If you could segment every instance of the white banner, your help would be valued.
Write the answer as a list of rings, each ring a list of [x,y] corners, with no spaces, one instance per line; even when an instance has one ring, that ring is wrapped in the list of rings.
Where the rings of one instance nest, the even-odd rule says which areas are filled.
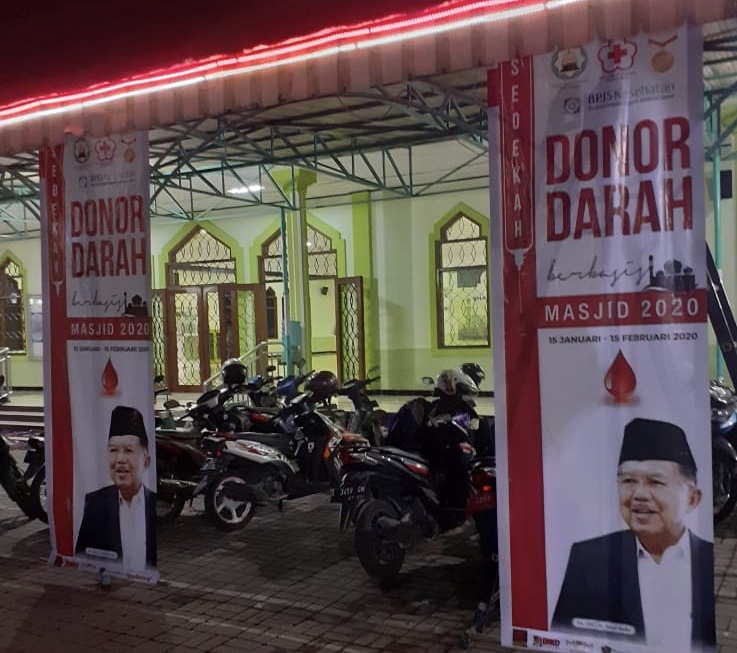
[[[147,133],[137,132],[97,138],[67,136],[65,145],[44,150],[40,156],[44,205],[43,243],[47,305],[45,342],[49,344],[45,369],[47,490],[52,540],[52,560],[58,564],[72,564],[136,580],[157,581],[155,527],[156,480],[150,307],[149,186]]]
[[[506,62],[489,73],[490,136],[491,168],[495,378],[500,486],[500,541],[503,576],[502,641],[550,651],[706,651],[715,649],[710,429],[707,368],[701,31],[685,27],[675,32],[588,43],[581,47]]]

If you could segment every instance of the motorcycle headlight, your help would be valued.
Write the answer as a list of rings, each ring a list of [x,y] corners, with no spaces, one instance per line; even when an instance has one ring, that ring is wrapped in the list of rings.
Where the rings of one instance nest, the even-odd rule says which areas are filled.
[[[711,414],[712,416],[712,420],[724,427],[727,423],[734,424],[737,419],[737,412],[731,408],[712,408]]]

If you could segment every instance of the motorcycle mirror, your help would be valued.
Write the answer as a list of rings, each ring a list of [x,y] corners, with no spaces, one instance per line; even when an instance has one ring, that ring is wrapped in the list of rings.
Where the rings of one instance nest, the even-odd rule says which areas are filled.
[[[432,386],[435,384],[435,380],[431,377],[427,376],[423,376],[421,380],[424,386],[425,385]]]

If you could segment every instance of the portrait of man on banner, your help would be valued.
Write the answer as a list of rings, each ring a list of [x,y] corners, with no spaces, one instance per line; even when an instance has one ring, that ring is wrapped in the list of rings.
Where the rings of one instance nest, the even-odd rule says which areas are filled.
[[[551,630],[627,640],[661,651],[697,651],[714,649],[715,643],[715,623],[713,593],[713,545],[694,534],[686,525],[687,517],[702,505],[696,466],[685,431],[675,424],[654,419],[636,418],[626,424],[616,471],[616,480],[620,515],[627,528],[572,544],[563,582],[552,618]]]
[[[107,449],[107,470],[112,483],[86,494],[84,505],[84,512],[75,547],[76,554],[115,564],[128,571],[139,571],[156,566],[156,493],[144,485],[144,477],[150,466],[149,441],[142,414],[139,410],[133,407],[118,405],[112,410],[109,423]]]

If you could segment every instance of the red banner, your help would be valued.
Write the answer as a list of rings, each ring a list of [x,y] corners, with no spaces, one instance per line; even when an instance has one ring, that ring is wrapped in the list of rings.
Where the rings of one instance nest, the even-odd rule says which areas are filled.
[[[43,191],[45,287],[48,304],[44,325],[48,354],[44,384],[49,415],[46,431],[47,492],[50,516],[53,561],[151,583],[158,578],[156,563],[155,515],[156,489],[150,301],[148,186],[148,145],[146,132],[95,138],[68,136],[64,146],[42,150],[40,164]]]
[[[502,644],[554,651],[672,651],[702,653],[715,649],[711,461],[708,394],[704,223],[694,217],[703,211],[703,126],[700,79],[701,47],[699,30],[686,27],[670,33],[594,42],[533,57],[519,57],[488,72],[494,359],[500,549]]]

